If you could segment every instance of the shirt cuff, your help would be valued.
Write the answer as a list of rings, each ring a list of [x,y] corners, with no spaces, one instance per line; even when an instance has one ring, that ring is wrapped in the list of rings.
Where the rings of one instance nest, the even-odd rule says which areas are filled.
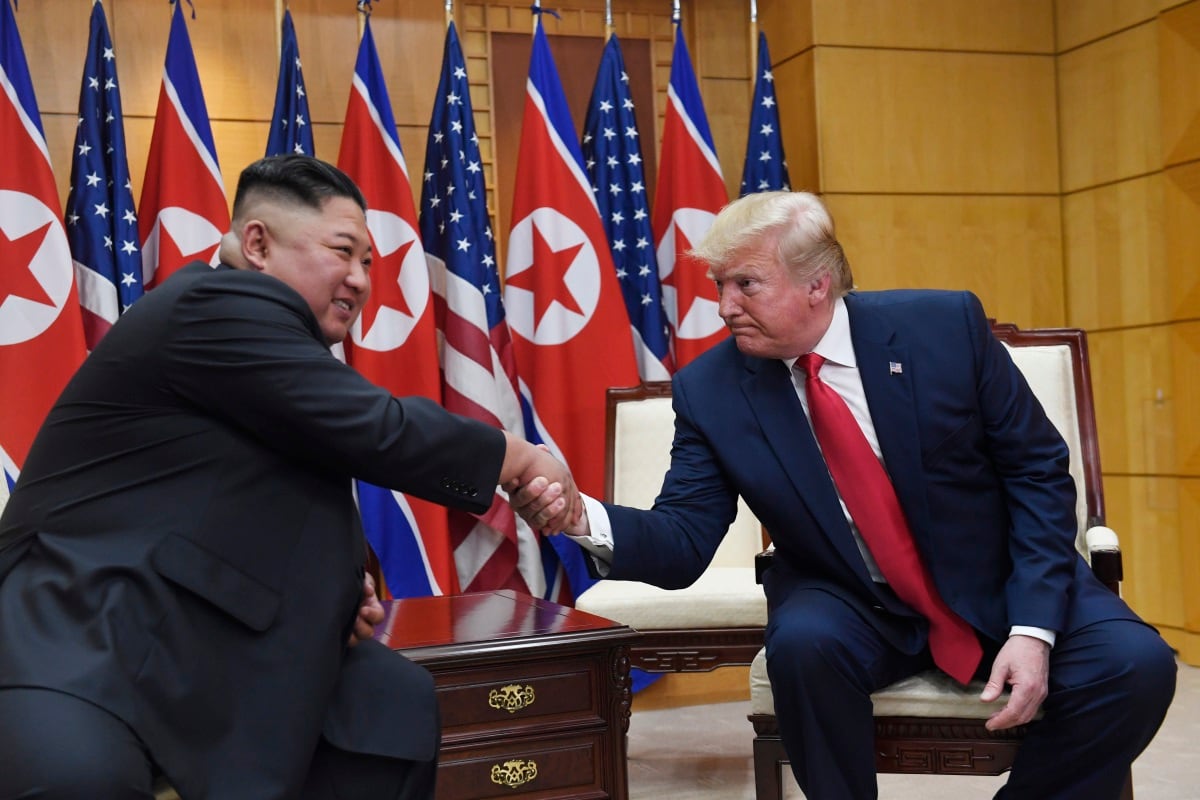
[[[613,539],[611,521],[603,504],[587,495],[582,495],[585,513],[588,521],[589,535],[581,536],[565,535],[576,542],[589,553],[602,577],[608,574],[613,556]]]
[[[1027,636],[1041,640],[1053,647],[1056,642],[1056,634],[1054,631],[1031,626],[1013,625],[1010,630],[1009,636],[1020,635]]]

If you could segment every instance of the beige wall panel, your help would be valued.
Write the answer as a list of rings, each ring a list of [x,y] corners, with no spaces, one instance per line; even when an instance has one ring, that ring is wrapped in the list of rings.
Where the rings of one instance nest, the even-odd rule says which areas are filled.
[[[717,155],[729,198],[737,197],[744,163],[751,91],[746,80],[710,79],[700,79],[699,83]]]
[[[1065,51],[1151,19],[1158,13],[1161,0],[1054,0],[1054,9],[1056,20],[1058,51]]]
[[[812,0],[760,0],[758,4],[759,20],[759,29],[766,33],[773,58],[777,63],[809,50],[813,45],[813,17]]]
[[[1172,366],[1174,377],[1174,391],[1168,393],[1174,413],[1177,465],[1174,471],[1179,474],[1194,477],[1200,476],[1200,416],[1197,412],[1200,407],[1200,322],[1175,323],[1169,327],[1172,339]]]
[[[302,64],[311,117],[314,123],[334,123],[340,126],[344,121],[359,40],[359,27],[358,16],[352,4],[333,0],[289,0]],[[270,74],[277,81],[278,69],[278,65]],[[328,153],[317,144],[318,152],[324,157]],[[333,158],[336,154],[336,144],[329,156]],[[274,88],[271,94],[273,104]]]
[[[1067,324],[1088,329],[1144,325],[1168,319],[1171,300],[1169,284],[1164,278],[1165,257],[1162,176],[1157,174],[1063,196],[1065,282],[1067,297]]]
[[[818,48],[815,68],[823,189],[831,192],[1058,193],[1054,63],[1052,57]]]
[[[835,195],[825,196],[860,289],[921,288],[969,289],[979,295],[990,316],[1025,327],[1062,325],[1063,305],[1060,263],[1060,212],[1057,198],[1025,197],[914,197]]]
[[[1051,54],[1055,53],[1053,5],[1050,0],[927,0],[813,0],[813,37],[817,45],[848,45],[852,46]]]
[[[1188,518],[1181,512],[1180,489],[1184,481],[1171,477],[1142,477],[1105,475],[1104,483],[1108,525],[1116,531],[1120,540],[1124,573],[1121,594],[1134,610],[1151,624],[1181,627],[1185,624],[1185,569],[1180,557],[1182,533],[1181,527]],[[1104,452],[1100,460],[1104,464]]]
[[[773,68],[783,144],[788,163],[792,189],[821,192],[814,73],[814,52],[809,50]]]
[[[140,204],[141,195],[144,179],[154,121],[152,117],[131,117],[127,116],[125,120],[125,128],[127,155],[129,162],[130,175],[135,203]],[[265,138],[262,143],[265,150]]]
[[[1132,329],[1090,332],[1088,336],[1102,468],[1107,473],[1146,475],[1176,475],[1175,423],[1180,403],[1172,384],[1174,338],[1168,325]]]
[[[213,124],[213,132],[228,205],[232,206],[238,178],[242,170],[251,163],[263,157],[269,132],[268,121],[234,122],[215,120]]]
[[[1166,164],[1175,164],[1200,157],[1200,2],[1193,2],[1167,12],[1159,17],[1157,26],[1160,59],[1159,70],[1159,81],[1161,96],[1161,120],[1162,151]]]
[[[342,130],[342,124],[314,123],[313,128],[314,146],[317,157],[332,163],[336,163],[340,146]]]
[[[23,4],[15,16],[40,112],[44,115],[51,113],[75,114],[77,110],[82,71],[88,40],[91,5],[74,0],[42,0]],[[111,0],[105,7],[111,29]],[[118,69],[118,78],[124,80],[126,70]],[[118,64],[123,65],[124,61],[119,57]]]
[[[743,0],[708,0],[704,4],[703,13],[693,13],[695,37],[687,42],[691,49],[695,71],[699,78],[748,78],[751,73],[749,4]]]
[[[1167,291],[1172,303],[1171,319],[1192,319],[1200,317],[1200,162],[1165,170],[1163,176],[1166,240],[1165,269],[1159,271],[1159,281],[1165,272]]]
[[[1158,43],[1155,23],[1136,27],[1059,57],[1059,118],[1062,156],[1062,190],[1072,191],[1155,171],[1162,166],[1159,126],[1158,71]]]

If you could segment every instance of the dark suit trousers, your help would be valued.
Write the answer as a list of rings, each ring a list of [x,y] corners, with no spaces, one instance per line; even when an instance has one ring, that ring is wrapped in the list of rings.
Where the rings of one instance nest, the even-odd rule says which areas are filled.
[[[129,727],[105,710],[68,694],[42,689],[0,688],[0,800],[79,800],[151,800],[154,768],[145,747]],[[399,800],[432,800],[437,762],[418,763],[351,753],[333,748],[322,740],[313,759],[300,800],[342,800],[392,798]]]
[[[1135,621],[1115,620],[1095,623],[1068,635],[1060,635],[1051,653],[1049,695],[1043,704],[1044,718],[1031,725],[1008,782],[996,797],[1014,800],[1117,800],[1129,765],[1153,738],[1173,697],[1176,668],[1173,653],[1153,629]],[[799,590],[771,611],[767,634],[768,667],[781,734],[796,779],[809,800],[872,800],[878,796],[875,773],[871,692],[932,665],[928,650],[911,656],[899,652],[879,636],[873,627],[841,600],[822,590]],[[986,675],[997,648],[986,648],[981,674]]]

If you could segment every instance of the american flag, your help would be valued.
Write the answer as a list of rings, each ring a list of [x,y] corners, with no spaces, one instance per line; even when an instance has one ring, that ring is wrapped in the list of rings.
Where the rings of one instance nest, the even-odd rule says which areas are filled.
[[[742,195],[761,191],[790,190],[790,182],[782,142],[778,107],[775,96],[770,57],[765,32],[759,32],[758,39],[757,70],[753,103],[751,110],[747,150],[740,191]]]
[[[608,387],[636,385],[638,375],[629,326],[605,233],[560,80],[539,18],[534,35],[517,166],[505,289],[505,300],[526,409],[526,435],[541,440],[570,466],[579,489],[597,497],[603,492],[605,394]],[[563,536],[548,537],[568,572],[574,594],[589,584],[579,547]]]
[[[75,267],[88,349],[92,349],[117,319],[143,292],[139,233],[127,159],[115,56],[102,4],[97,2],[92,6],[88,47],[81,84],[77,126],[66,209],[66,230]]]
[[[420,206],[420,232],[429,258],[442,376],[443,403],[447,409],[523,436],[524,431],[511,338],[505,317],[492,231],[487,210],[483,162],[474,124],[466,66],[454,23],[446,32],[442,67],[428,134]],[[482,517],[451,511],[450,530],[460,584],[465,592],[509,588],[541,596],[546,584],[537,535],[513,513],[504,496],[497,491],[490,510]]]
[[[677,22],[658,177],[652,220],[656,240],[664,307],[672,327],[675,367],[681,368],[728,335],[717,312],[718,302],[714,284],[707,276],[707,266],[685,254],[708,230],[716,214],[728,200],[702,100],[681,28]]]
[[[280,66],[274,107],[265,156],[289,154],[315,155],[310,115],[296,36],[290,10],[285,9],[282,24],[282,34]]]
[[[612,35],[604,48],[586,118],[582,140],[582,151],[608,238],[626,309],[631,323],[640,376],[645,381],[668,379],[674,367],[669,344],[669,328],[663,305],[643,171],[639,135],[633,102],[617,36]]]
[[[9,0],[0,0],[0,154],[0,306],[0,466],[6,486],[14,484],[36,433],[51,406],[86,354],[70,252],[60,212],[60,205],[39,110],[20,36]]]
[[[357,56],[337,165],[359,185],[367,202],[367,223],[373,244],[372,291],[345,344],[346,361],[375,383],[398,395],[421,395],[440,402],[441,388],[428,268],[417,230],[418,221],[409,178],[375,41],[368,16]],[[444,507],[358,480],[357,491],[365,532],[379,559],[389,592],[396,597],[457,593],[458,585]]]
[[[143,279],[147,288],[151,288],[182,266],[195,259],[215,263],[220,239],[229,228],[230,218],[210,124],[195,60],[181,7],[183,0],[175,0],[156,115],[138,213],[142,248]]]

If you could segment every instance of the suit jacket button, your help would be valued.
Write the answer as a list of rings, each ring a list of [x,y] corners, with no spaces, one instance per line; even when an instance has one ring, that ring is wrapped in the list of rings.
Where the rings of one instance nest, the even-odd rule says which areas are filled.
[[[478,495],[478,491],[475,487],[471,487],[468,492],[469,497],[475,497]]]

